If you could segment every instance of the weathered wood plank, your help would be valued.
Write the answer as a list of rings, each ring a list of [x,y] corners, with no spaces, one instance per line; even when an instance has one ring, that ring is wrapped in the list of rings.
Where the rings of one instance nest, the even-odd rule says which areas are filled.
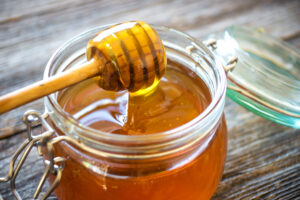
[[[43,1],[35,0],[24,1],[18,0],[1,0],[0,10],[0,95],[41,79],[44,67],[52,52],[68,39],[81,32],[98,25],[138,19],[146,21],[150,23],[169,26],[182,30],[199,39],[210,33],[222,30],[226,27],[235,24],[244,24],[265,28],[267,32],[287,40],[291,44],[300,48],[300,1],[295,0],[289,1],[278,0],[274,1],[246,0],[248,1],[229,0],[197,1],[193,0],[181,1],[162,0],[144,1],[103,1],[89,0],[85,1],[73,0],[58,1],[54,0]],[[228,155],[223,178],[213,199],[217,200],[236,199],[300,199],[300,131],[278,125],[263,119],[247,111],[228,99],[225,108],[229,132]],[[0,116],[0,133],[6,133],[21,132],[17,135],[0,141],[0,176],[5,175],[10,156],[25,138],[24,127],[21,122],[21,118],[25,110],[32,108],[43,111],[42,99]],[[43,164],[36,152],[32,152],[26,164],[19,177],[17,186],[26,199],[30,199],[37,182],[43,171]],[[0,192],[4,199],[13,199],[7,184],[0,183]],[[40,132],[40,126],[34,130]]]

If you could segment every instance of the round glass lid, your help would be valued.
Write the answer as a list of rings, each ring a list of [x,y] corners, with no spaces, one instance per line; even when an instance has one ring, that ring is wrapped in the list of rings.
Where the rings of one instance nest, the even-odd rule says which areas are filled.
[[[280,124],[296,128],[300,128],[300,51],[297,49],[278,39],[266,34],[260,29],[253,29],[248,27],[238,26],[233,26],[228,28],[223,32],[209,35],[207,39],[215,39],[217,48],[213,50],[215,55],[224,62],[228,61],[232,56],[238,56],[238,61],[233,71],[228,72],[228,86],[227,95],[236,102],[251,111],[267,119]]]

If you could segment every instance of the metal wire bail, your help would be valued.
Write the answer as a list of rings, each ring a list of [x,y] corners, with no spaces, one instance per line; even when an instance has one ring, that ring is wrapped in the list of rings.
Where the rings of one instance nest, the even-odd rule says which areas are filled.
[[[55,178],[53,183],[48,190],[40,199],[43,200],[47,198],[59,184],[64,167],[65,159],[61,157],[53,157],[53,150],[52,146],[48,149],[49,145],[47,145],[52,136],[54,132],[46,120],[47,114],[40,115],[39,113],[33,110],[28,110],[24,115],[23,120],[26,125],[27,129],[27,139],[23,143],[16,151],[10,160],[8,174],[4,177],[0,177],[0,182],[10,182],[10,188],[16,199],[21,200],[23,199],[16,188],[16,179],[19,172],[33,147],[37,147],[38,153],[41,156],[43,156],[42,148],[47,148],[49,160],[45,160],[46,168],[36,189],[33,196],[33,199],[37,199],[39,196],[42,188],[48,175],[52,174]],[[41,125],[47,130],[41,134],[35,135],[33,134],[32,127],[37,125]]]

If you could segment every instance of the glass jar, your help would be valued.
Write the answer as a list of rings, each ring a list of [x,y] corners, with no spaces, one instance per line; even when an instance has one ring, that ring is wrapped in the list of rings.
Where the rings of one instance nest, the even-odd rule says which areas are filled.
[[[222,64],[217,60],[206,46],[183,33],[169,28],[153,26],[160,36],[166,49],[167,58],[183,65],[191,70],[205,82],[211,94],[211,103],[201,114],[191,121],[177,128],[164,132],[147,135],[119,135],[100,131],[82,125],[60,107],[57,101],[57,92],[45,97],[45,107],[48,114],[47,119],[48,125],[44,126],[45,130],[53,129],[52,139],[51,154],[49,154],[49,145],[42,149],[46,162],[46,167],[57,158],[61,158],[65,161],[60,182],[54,192],[60,200],[67,199],[75,200],[79,199],[124,200],[138,200],[142,199],[153,200],[185,200],[208,199],[212,196],[221,178],[225,161],[227,145],[227,130],[223,113],[226,89],[226,76]],[[110,26],[101,26],[86,32],[72,39],[56,51],[48,63],[44,75],[45,79],[86,61],[84,48],[90,38],[100,31]],[[51,184],[56,185],[57,173],[52,173],[49,178]]]

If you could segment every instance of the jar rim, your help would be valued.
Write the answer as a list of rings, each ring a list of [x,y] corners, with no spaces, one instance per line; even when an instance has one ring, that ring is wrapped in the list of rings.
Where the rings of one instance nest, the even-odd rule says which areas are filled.
[[[218,80],[218,85],[210,103],[199,115],[190,121],[182,125],[170,130],[162,132],[155,133],[147,135],[125,135],[115,134],[94,129],[84,125],[80,123],[71,115],[63,110],[57,101],[55,97],[55,93],[48,95],[44,100],[49,102],[54,110],[67,121],[75,127],[80,129],[84,131],[88,134],[93,134],[93,136],[101,137],[101,139],[127,142],[152,141],[157,141],[163,138],[167,140],[180,137],[191,129],[195,127],[199,122],[207,118],[211,115],[213,115],[212,111],[218,107],[223,114],[223,110],[227,83],[226,75],[222,65],[218,58],[216,58],[210,50],[203,44],[187,34],[177,30],[163,26],[150,25],[157,31],[158,30],[170,32],[174,33],[184,38],[189,40],[193,46],[200,49],[205,52],[209,58],[209,62],[212,64],[214,72],[217,76]],[[44,73],[44,80],[50,77],[51,67],[55,64],[54,60],[58,58],[63,53],[66,48],[80,39],[92,33],[96,33],[102,30],[111,26],[112,24],[101,26],[93,28],[78,35],[74,37],[65,43],[57,49],[51,57],[46,66]],[[216,123],[211,126],[211,130],[216,124],[218,120],[215,120]],[[210,133],[210,130],[207,130],[206,133]],[[203,137],[206,135],[205,133],[201,136]],[[219,118],[222,114],[218,114]],[[46,111],[48,111],[46,105]]]

